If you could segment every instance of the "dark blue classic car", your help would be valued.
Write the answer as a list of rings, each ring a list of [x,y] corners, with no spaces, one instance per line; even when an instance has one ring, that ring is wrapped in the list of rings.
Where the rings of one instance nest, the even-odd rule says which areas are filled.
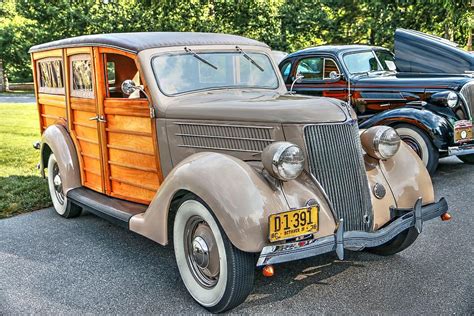
[[[321,46],[305,49],[288,55],[279,65],[288,89],[298,93],[338,98],[346,101],[358,112],[360,128],[367,128],[376,125],[388,125],[394,127],[405,142],[420,156],[431,173],[435,171],[440,157],[455,155],[466,163],[474,164],[474,145],[472,125],[472,113],[474,113],[474,79],[467,74],[435,74],[400,72],[393,54],[387,49],[380,47],[360,45],[342,45],[340,46]],[[436,58],[443,61],[443,54]]]

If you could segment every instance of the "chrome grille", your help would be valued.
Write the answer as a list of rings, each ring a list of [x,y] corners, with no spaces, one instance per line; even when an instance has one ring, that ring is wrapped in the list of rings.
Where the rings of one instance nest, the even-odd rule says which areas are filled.
[[[472,120],[474,117],[474,81],[471,81],[464,85],[460,92],[468,104],[468,105],[470,112],[470,116]]]
[[[260,153],[268,145],[274,141],[273,136],[273,127],[259,126],[225,125],[174,122],[179,126],[179,132],[175,134],[183,139],[179,147],[185,147],[235,151]]]
[[[344,219],[344,231],[354,230],[369,231],[373,220],[373,214],[368,183],[363,158],[357,124],[310,125],[305,127],[304,131],[306,147],[308,152],[308,160],[309,170],[320,183],[325,190],[333,206],[337,216]]]

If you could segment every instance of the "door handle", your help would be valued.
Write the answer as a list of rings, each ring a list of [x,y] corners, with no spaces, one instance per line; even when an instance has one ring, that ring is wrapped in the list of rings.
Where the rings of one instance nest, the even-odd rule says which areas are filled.
[[[106,121],[104,116],[100,116],[96,115],[96,116],[89,118],[89,120],[93,120],[103,123],[107,122]]]

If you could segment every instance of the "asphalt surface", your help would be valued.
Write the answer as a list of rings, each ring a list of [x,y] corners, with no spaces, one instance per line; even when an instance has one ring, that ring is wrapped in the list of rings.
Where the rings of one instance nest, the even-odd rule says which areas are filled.
[[[187,293],[180,279],[171,246],[163,247],[135,234],[114,226],[92,215],[86,215],[68,221],[54,214],[52,208],[0,221],[0,314],[36,313],[47,314],[81,313],[141,314],[202,313],[207,312],[198,306]],[[447,197],[453,219],[446,223],[437,219],[425,224],[422,234],[410,248],[392,257],[380,257],[366,253],[348,253],[346,261],[339,261],[334,254],[276,266],[276,277],[266,278],[256,271],[255,289],[246,302],[232,311],[237,313],[360,314],[474,314],[474,277],[473,216],[474,166],[465,165],[453,157],[442,162],[434,179],[437,195]]]

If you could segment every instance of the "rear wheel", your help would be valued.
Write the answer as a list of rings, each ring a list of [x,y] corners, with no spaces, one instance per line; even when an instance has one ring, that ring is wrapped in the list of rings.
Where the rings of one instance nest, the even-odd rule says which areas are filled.
[[[468,155],[463,155],[457,156],[460,160],[467,164],[474,164],[474,154],[470,154]]]
[[[48,183],[50,195],[53,203],[54,208],[58,214],[64,217],[69,218],[76,217],[80,215],[82,210],[81,207],[77,206],[67,199],[67,196],[65,195],[62,183],[63,183],[62,178],[57,161],[54,154],[51,154],[48,161]]]
[[[176,214],[173,230],[173,240],[176,259],[180,274],[187,289],[193,298],[201,305],[213,313],[223,312],[233,308],[242,303],[253,289],[255,266],[253,254],[243,252],[234,247],[220,227],[211,212],[203,202],[194,196],[188,196],[180,205]]]
[[[413,244],[419,235],[416,229],[413,227],[402,232],[394,238],[386,243],[376,247],[364,249],[367,251],[378,255],[387,256],[393,255],[404,250]]]
[[[395,128],[401,139],[411,148],[415,151],[425,165],[430,175],[433,175],[438,165],[439,159],[439,151],[434,145],[429,137],[424,131],[419,128],[412,125],[405,124],[401,124],[396,126]]]

